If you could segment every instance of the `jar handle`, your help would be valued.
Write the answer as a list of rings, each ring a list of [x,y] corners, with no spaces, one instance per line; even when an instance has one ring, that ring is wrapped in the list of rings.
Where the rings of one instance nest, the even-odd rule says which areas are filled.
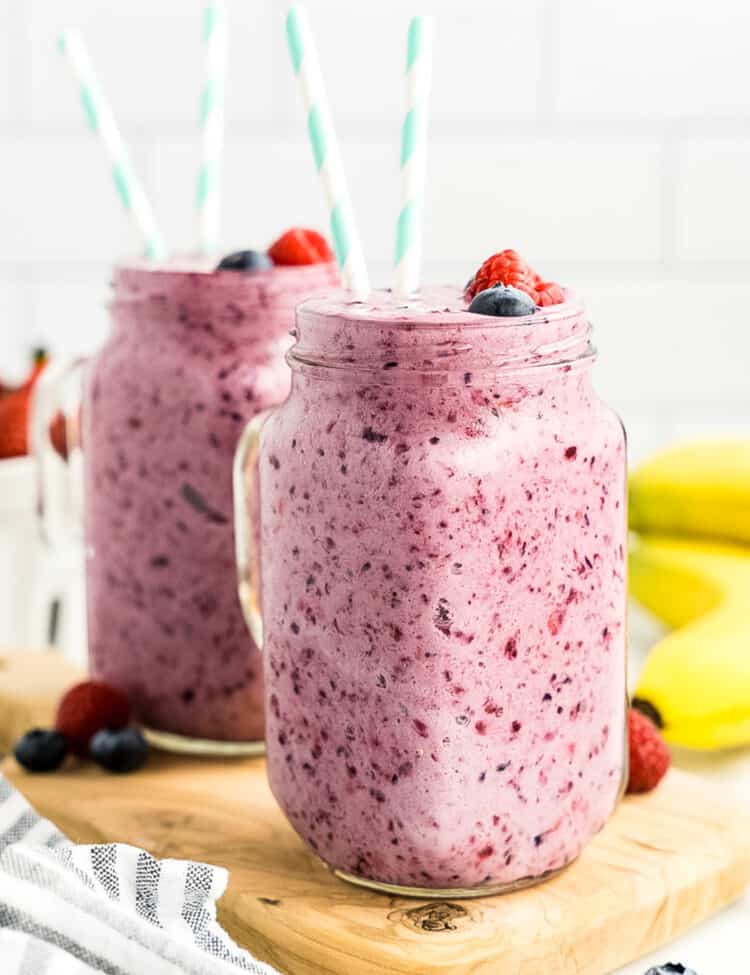
[[[261,600],[260,567],[260,501],[259,497],[258,456],[261,429],[271,410],[266,410],[256,415],[247,425],[241,437],[234,457],[233,472],[234,513],[235,517],[235,546],[240,604],[250,633],[259,650],[263,649],[263,624]]]
[[[37,520],[41,535],[49,547],[60,552],[66,547],[80,548],[83,543],[83,487],[81,419],[84,373],[88,360],[81,358],[72,361],[53,363],[44,370],[35,387],[31,406],[29,441],[35,467]]]

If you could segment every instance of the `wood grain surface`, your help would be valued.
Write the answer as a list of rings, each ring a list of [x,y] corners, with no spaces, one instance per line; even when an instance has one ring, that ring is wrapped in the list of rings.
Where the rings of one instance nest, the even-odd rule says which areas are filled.
[[[201,760],[155,755],[142,772],[117,778],[89,766],[75,765],[48,776],[29,775],[7,759],[2,770],[36,807],[77,841],[117,840],[142,846],[158,857],[188,857],[223,865],[230,870],[230,884],[219,908],[219,919],[238,942],[290,975],[433,975],[511,975],[603,975],[664,943],[737,897],[750,881],[750,813],[700,779],[674,770],[654,794],[625,800],[608,826],[569,869],[541,886],[505,896],[467,901],[424,902],[389,897],[353,888],[334,878],[305,848],[277,808],[266,783],[263,759]],[[6,687],[3,707],[13,706]]]
[[[43,726],[51,723],[59,697],[64,690],[82,677],[80,671],[56,652],[38,653],[27,652],[14,655],[0,656],[0,755],[10,751],[15,740],[26,731],[35,726]]]

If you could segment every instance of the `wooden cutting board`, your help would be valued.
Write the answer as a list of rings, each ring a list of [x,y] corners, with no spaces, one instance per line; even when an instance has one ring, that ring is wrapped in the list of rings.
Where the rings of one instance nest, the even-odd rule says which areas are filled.
[[[465,901],[426,902],[388,897],[349,887],[335,878],[305,848],[277,808],[266,784],[263,759],[195,760],[156,754],[144,771],[118,778],[85,765],[47,776],[27,775],[8,758],[2,770],[39,810],[78,842],[117,840],[143,846],[156,856],[188,857],[226,866],[231,880],[219,909],[219,919],[239,943],[290,975],[382,975],[496,975],[500,972],[536,975],[604,975],[666,942],[737,897],[750,881],[750,810],[731,802],[701,779],[674,770],[654,794],[625,800],[611,822],[571,868],[539,887],[499,897]],[[5,718],[28,694],[8,687],[9,664],[0,685],[0,707]]]

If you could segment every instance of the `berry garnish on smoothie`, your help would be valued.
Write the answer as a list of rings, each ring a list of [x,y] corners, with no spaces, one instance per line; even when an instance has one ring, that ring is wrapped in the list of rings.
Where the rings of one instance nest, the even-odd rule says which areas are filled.
[[[217,270],[246,271],[252,271],[267,270],[272,267],[272,261],[265,252],[249,249],[229,253],[217,264]]]
[[[314,230],[305,228],[291,228],[279,237],[270,247],[268,253],[274,264],[278,266],[301,265],[321,263],[326,263],[334,260],[334,255],[327,241],[321,234]]]
[[[272,243],[267,251],[248,249],[233,252],[223,257],[215,269],[247,272],[266,271],[275,266],[300,266],[327,263],[334,261],[334,255],[325,237],[315,230],[295,227],[288,230]]]
[[[525,293],[539,306],[546,306],[564,303],[564,292],[560,285],[543,279],[515,250],[506,249],[491,256],[484,262],[466,287],[465,296],[470,301],[483,291],[501,285],[513,287]],[[482,312],[486,314],[529,314],[525,312]]]
[[[469,311],[479,314],[501,317],[510,317],[527,316],[533,314],[537,309],[535,302],[529,295],[517,288],[501,284],[479,292],[469,306]]]

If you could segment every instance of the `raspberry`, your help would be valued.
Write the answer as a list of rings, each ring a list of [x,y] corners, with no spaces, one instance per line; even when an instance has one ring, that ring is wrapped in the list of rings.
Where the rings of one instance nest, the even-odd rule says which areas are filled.
[[[655,724],[648,717],[631,707],[628,718],[629,754],[630,769],[627,793],[641,793],[650,791],[656,787],[666,773],[671,761],[670,753]]]
[[[119,691],[102,682],[90,680],[75,685],[64,694],[59,704],[55,722],[55,729],[65,736],[72,752],[84,758],[88,753],[89,741],[96,732],[104,728],[118,729],[127,725],[130,717],[130,708],[127,698]]]
[[[536,277],[535,273],[525,262],[515,250],[507,249],[492,256],[483,263],[466,289],[466,298],[471,299],[481,291],[499,284],[511,286],[523,291],[531,297],[535,298]]]
[[[292,228],[286,232],[272,244],[267,253],[275,265],[303,265],[321,263],[332,261],[334,257],[333,253],[327,241],[321,234],[314,230],[302,228]]]
[[[480,292],[500,284],[517,288],[530,296],[538,306],[546,306],[563,303],[565,299],[563,290],[557,283],[545,281],[513,249],[507,249],[493,255],[484,262],[466,288],[465,296],[469,302]]]
[[[537,305],[544,306],[559,304],[563,303],[565,299],[563,289],[557,284],[553,282],[540,282],[536,285],[535,296]]]

